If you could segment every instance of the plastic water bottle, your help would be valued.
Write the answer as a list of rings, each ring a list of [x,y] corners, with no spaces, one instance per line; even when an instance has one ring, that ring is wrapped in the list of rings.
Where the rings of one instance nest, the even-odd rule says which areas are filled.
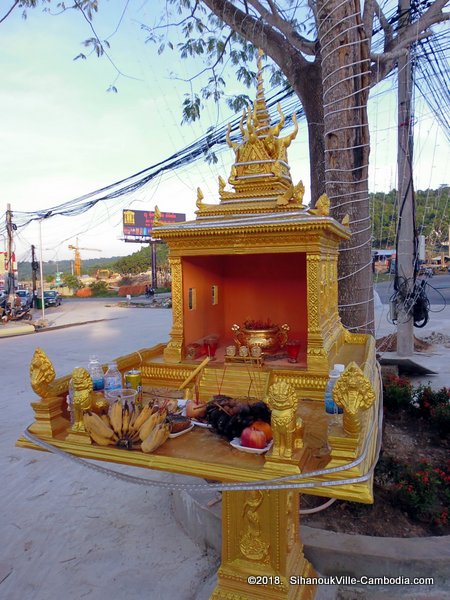
[[[105,393],[114,390],[122,388],[122,376],[120,372],[117,367],[116,363],[110,363],[106,372],[104,376],[104,389]]]
[[[89,357],[88,371],[91,377],[93,384],[93,391],[104,390],[104,375],[102,367],[97,357],[93,355]]]
[[[334,415],[340,414],[344,411],[337,406],[333,400],[332,393],[333,395],[333,389],[341,373],[340,369],[335,369],[336,365],[329,373],[329,378],[326,386],[325,393],[325,407],[326,413]]]
[[[72,426],[74,423],[73,402],[73,379],[71,378],[69,382],[68,391],[68,393],[66,397],[67,408],[69,413],[70,423]]]

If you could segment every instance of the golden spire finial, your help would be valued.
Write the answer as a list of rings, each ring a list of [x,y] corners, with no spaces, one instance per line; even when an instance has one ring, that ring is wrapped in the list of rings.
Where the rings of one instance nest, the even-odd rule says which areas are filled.
[[[201,210],[203,202],[204,196],[204,195],[200,187],[198,187],[197,190],[197,196],[196,205],[199,210]]]
[[[253,110],[253,119],[258,135],[265,132],[270,126],[270,118],[265,99],[264,91],[263,70],[262,59],[264,55],[262,50],[258,48],[257,69],[258,69],[257,76],[257,92]]]
[[[155,206],[154,213],[153,226],[159,226],[162,224],[161,221],[161,212],[158,207],[159,206]]]

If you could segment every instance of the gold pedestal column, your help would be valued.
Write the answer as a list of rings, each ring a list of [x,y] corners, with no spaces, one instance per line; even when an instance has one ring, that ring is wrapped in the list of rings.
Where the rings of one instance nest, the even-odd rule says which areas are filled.
[[[303,585],[301,578],[314,577],[316,574],[312,566],[304,557],[299,532],[299,492],[292,490],[255,490],[224,492],[222,500],[222,561],[218,573],[218,584],[211,596],[211,600],[311,600],[315,597],[316,585]]]
[[[61,398],[57,397],[49,397],[37,402],[30,403],[35,413],[35,422],[31,425],[29,429],[31,433],[40,437],[50,439],[50,440],[66,430],[69,422],[63,416]]]
[[[182,267],[181,258],[177,256],[169,258],[171,270],[172,284],[172,297],[173,323],[170,335],[171,339],[164,350],[164,360],[168,363],[180,363],[183,357],[184,332],[183,321],[183,288]]]

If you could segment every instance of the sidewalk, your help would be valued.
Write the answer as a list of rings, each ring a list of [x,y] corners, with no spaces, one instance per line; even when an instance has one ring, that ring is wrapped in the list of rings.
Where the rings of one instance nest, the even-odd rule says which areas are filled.
[[[85,366],[91,353],[106,363],[121,355],[167,341],[171,323],[171,311],[166,309],[146,310],[105,306],[104,302],[93,303],[86,315],[86,304],[81,302],[65,315],[57,308],[48,310],[49,320],[56,329],[34,335],[24,335],[0,340],[2,351],[2,393],[0,397],[0,469],[2,474],[0,528],[2,540],[0,551],[0,598],[7,600],[105,600],[112,598],[119,600],[197,600],[204,580],[217,570],[217,556],[213,553],[208,553],[191,541],[174,518],[171,509],[171,490],[159,487],[133,484],[92,470],[58,455],[15,447],[16,440],[34,419],[30,403],[38,400],[30,386],[29,365],[36,346],[42,347],[53,363],[57,378],[67,374],[77,365]],[[98,462],[103,467],[132,476],[154,481],[165,480],[169,475],[148,470]],[[97,319],[95,323],[81,324],[92,318]],[[77,322],[77,327],[60,327]]]
[[[432,387],[438,389],[445,386],[450,388],[450,306],[446,306],[441,312],[431,312],[429,321],[424,328],[414,328],[414,336],[422,340],[427,340],[431,342],[430,348],[422,352],[415,352],[411,358],[414,362],[436,373],[420,375],[412,374],[407,374],[414,385],[431,383]],[[378,304],[375,309],[376,319],[376,340],[396,332],[396,327],[388,321],[389,305]],[[378,356],[386,358],[396,354],[382,351]]]

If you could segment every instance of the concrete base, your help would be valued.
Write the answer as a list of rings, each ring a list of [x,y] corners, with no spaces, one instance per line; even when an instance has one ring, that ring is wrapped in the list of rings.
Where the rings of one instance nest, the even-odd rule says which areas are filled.
[[[312,563],[316,570],[324,576],[333,576],[345,575],[357,577],[419,578],[434,578],[434,586],[393,584],[389,585],[327,585],[320,586],[315,600],[393,600],[407,597],[412,600],[442,600],[450,598],[447,591],[450,587],[450,537],[412,538],[382,538],[335,533],[301,525],[301,533],[306,558]],[[215,491],[198,491],[192,492],[174,492],[172,496],[172,509],[175,517],[189,536],[197,543],[205,548],[212,548],[220,557],[221,547],[221,502],[213,503],[220,496]],[[197,600],[206,600],[214,588],[215,576],[205,583]]]
[[[401,357],[395,352],[385,352],[377,359],[382,366],[387,365],[392,365],[396,366],[401,374],[413,374],[418,375],[437,374],[437,372],[430,369],[417,362],[423,358],[420,354],[415,361],[415,355],[411,357]]]
[[[35,333],[35,327],[28,322],[22,322],[14,321],[4,324],[0,324],[0,337],[9,337],[18,335],[22,335],[31,333]]]

